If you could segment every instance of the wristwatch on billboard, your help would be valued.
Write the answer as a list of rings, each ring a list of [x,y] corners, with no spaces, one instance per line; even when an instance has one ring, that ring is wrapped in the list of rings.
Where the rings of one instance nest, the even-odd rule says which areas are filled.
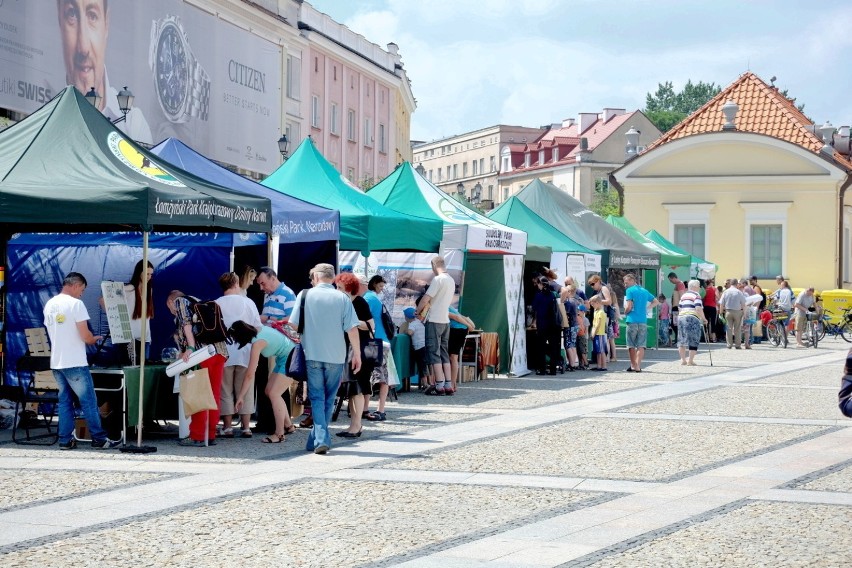
[[[209,76],[192,53],[185,33],[177,16],[167,16],[160,20],[153,20],[152,25],[149,52],[149,65],[153,73],[155,90],[161,107],[168,120],[174,123],[185,123],[191,118],[208,119],[210,94],[210,81]]]

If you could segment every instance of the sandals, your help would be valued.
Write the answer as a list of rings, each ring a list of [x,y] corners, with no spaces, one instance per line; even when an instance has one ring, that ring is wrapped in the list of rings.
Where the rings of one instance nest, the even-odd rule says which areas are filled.
[[[386,419],[386,413],[384,412],[380,412],[376,411],[371,413],[366,417],[367,420],[374,421],[385,421]]]
[[[252,438],[253,436],[251,429],[245,429],[241,431],[240,437],[243,438]]]
[[[295,425],[291,425],[291,426],[284,429],[284,435],[289,435],[294,433],[297,429]]]
[[[234,430],[231,426],[227,428],[223,429],[220,434],[218,434],[219,437],[228,438],[233,438],[235,437]]]
[[[270,434],[261,440],[262,443],[271,444],[276,444],[281,443],[285,440],[285,435],[280,435]]]

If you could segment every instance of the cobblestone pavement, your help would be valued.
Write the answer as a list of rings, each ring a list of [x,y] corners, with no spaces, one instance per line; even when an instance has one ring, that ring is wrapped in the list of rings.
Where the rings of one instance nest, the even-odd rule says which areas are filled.
[[[429,397],[413,391],[387,404],[387,422],[365,422],[363,437],[348,442],[336,437],[330,454],[321,457],[304,451],[307,432],[300,429],[282,444],[260,444],[260,437],[222,440],[210,448],[183,448],[171,440],[150,440],[157,453],[131,454],[84,449],[61,453],[56,447],[18,446],[0,431],[0,561],[5,566],[403,566],[410,567],[689,566],[846,566],[852,540],[852,422],[839,415],[835,397],[848,344],[825,340],[817,350],[782,349],[764,345],[738,351],[716,346],[702,348],[695,367],[681,367],[674,349],[648,351],[642,373],[626,373],[626,351],[607,373],[578,372],[552,377],[525,376],[464,383],[454,397]],[[347,427],[345,411],[332,431]]]

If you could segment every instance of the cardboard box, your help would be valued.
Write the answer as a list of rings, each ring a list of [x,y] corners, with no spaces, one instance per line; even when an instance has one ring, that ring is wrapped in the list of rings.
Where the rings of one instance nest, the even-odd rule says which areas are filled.
[[[82,440],[86,440],[90,439],[89,429],[86,420],[83,418],[76,418],[75,421],[75,438]]]

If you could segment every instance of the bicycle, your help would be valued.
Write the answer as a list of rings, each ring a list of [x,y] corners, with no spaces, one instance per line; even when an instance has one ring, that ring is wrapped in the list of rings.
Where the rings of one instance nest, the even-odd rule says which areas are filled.
[[[781,344],[785,349],[788,345],[788,341],[787,324],[789,320],[789,314],[783,311],[777,310],[771,310],[772,318],[767,325],[767,333],[770,343],[777,348]]]
[[[818,323],[819,340],[821,341],[827,334],[835,337],[839,336],[847,342],[852,343],[852,307],[848,307],[843,309],[838,323],[830,321],[835,318],[828,314],[834,314],[829,310],[823,310],[823,314]]]
[[[802,337],[802,342],[807,346],[817,348],[820,338],[820,315],[814,311],[814,312],[806,312],[806,321],[801,335]]]

